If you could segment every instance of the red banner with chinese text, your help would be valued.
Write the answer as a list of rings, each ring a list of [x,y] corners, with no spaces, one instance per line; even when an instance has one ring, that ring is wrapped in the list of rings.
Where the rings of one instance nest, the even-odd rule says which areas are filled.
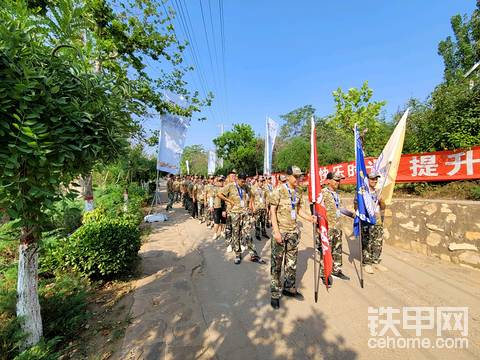
[[[480,179],[480,146],[476,146],[468,150],[461,150],[441,151],[425,153],[409,154],[403,154],[401,158],[396,181],[398,183],[427,182],[459,180],[467,180]],[[355,163],[353,161],[332,165],[324,166],[320,166],[319,170],[321,181],[324,182],[328,172],[340,172],[345,178],[341,183],[348,184],[355,184]],[[367,171],[371,170],[376,158],[370,157],[365,159]]]

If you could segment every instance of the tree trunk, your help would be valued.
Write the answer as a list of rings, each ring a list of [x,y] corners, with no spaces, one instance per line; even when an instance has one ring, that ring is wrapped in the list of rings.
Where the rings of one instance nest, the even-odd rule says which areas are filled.
[[[81,177],[82,194],[84,198],[85,202],[85,209],[84,207],[85,212],[93,211],[94,207],[93,185],[92,179],[92,175],[91,173],[89,174]]]
[[[16,309],[17,317],[22,318],[22,328],[26,336],[22,346],[22,350],[38,343],[42,335],[42,323],[38,293],[38,244],[35,242],[29,243],[20,243],[19,250],[18,277],[17,286],[17,300]]]

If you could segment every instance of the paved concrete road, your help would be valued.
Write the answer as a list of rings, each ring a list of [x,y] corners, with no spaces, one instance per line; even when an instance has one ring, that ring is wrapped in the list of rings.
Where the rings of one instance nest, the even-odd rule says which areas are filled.
[[[305,301],[282,298],[280,310],[274,311],[269,305],[270,264],[270,240],[256,241],[257,248],[269,264],[259,265],[248,261],[248,254],[240,265],[233,265],[233,253],[227,254],[222,240],[211,240],[212,232],[191,218],[177,205],[168,222],[154,224],[152,233],[141,250],[144,277],[137,282],[132,313],[132,323],[126,331],[121,359],[243,359],[428,359],[480,359],[480,272],[386,246],[384,250],[383,263],[390,271],[365,276],[365,289],[360,288],[356,270],[359,262],[355,261],[357,244],[353,241],[344,241],[344,272],[352,277],[350,281],[334,280],[334,287],[327,292],[324,287],[320,288],[318,304],[313,301],[313,268],[311,227],[304,228],[299,252],[298,275],[299,290],[305,295]],[[402,307],[468,307],[468,348],[460,349],[392,349],[394,334],[390,329],[382,339],[391,337],[389,349],[369,348],[368,307],[390,307],[402,311]],[[394,326],[403,338],[416,338],[415,330],[402,329],[402,313],[393,315]],[[423,330],[420,339],[425,338],[437,347],[436,324],[434,330]],[[444,331],[442,338],[461,337],[460,331]],[[453,330],[456,318],[447,316]],[[405,340],[398,340],[397,346],[405,347]],[[425,327],[429,328],[429,316],[424,321]],[[377,331],[384,327],[379,321]],[[387,319],[385,314],[378,319]],[[452,345],[448,339],[446,345]]]

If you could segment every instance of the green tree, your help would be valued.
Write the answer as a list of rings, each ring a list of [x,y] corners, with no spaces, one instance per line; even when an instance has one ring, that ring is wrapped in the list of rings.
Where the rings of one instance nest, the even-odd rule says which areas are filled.
[[[449,36],[438,44],[438,54],[443,57],[445,67],[444,70],[445,81],[449,82],[462,77],[476,62],[480,61],[480,0],[477,0],[477,6],[470,18],[457,14],[451,18],[451,24],[454,38]]]
[[[454,39],[450,36],[439,43],[439,54],[444,58],[444,81],[434,89],[427,101],[421,102],[412,98],[408,104],[412,110],[407,123],[407,135],[405,139],[404,152],[414,152],[431,151],[471,147],[480,144],[480,87],[478,81],[471,87],[468,79],[464,79],[465,72],[469,70],[474,63],[480,60],[480,2],[477,1],[477,7],[470,18],[466,16],[456,15],[451,18],[451,22]]]
[[[279,116],[284,122],[280,130],[279,137],[285,140],[300,136],[309,137],[311,118],[313,116],[315,116],[315,108],[311,105],[306,105],[296,109],[286,114]]]
[[[202,175],[206,176],[208,169],[208,154],[205,150],[202,145],[192,145],[190,146],[186,146],[183,151],[180,162],[180,168],[182,174],[187,174],[187,170],[186,161],[188,160],[189,164],[190,174],[195,175]]]
[[[335,112],[329,122],[334,127],[341,132],[344,139],[353,145],[353,129],[355,122],[362,129],[366,129],[367,133],[364,143],[364,150],[367,156],[378,156],[382,150],[388,138],[391,128],[380,116],[383,106],[387,103],[384,101],[372,101],[373,90],[369,88],[367,80],[365,81],[361,88],[350,88],[347,92],[343,92],[340,88],[333,92],[335,104]]]
[[[286,171],[287,167],[293,165],[299,166],[302,170],[306,170],[309,166],[310,143],[309,140],[298,136],[291,139],[278,150],[274,155],[274,171]]]
[[[0,207],[6,208],[12,219],[17,219],[21,230],[19,253],[17,298],[17,315],[23,319],[23,329],[27,335],[25,345],[31,345],[38,342],[42,334],[42,327],[38,297],[38,246],[41,233],[48,222],[47,210],[52,207],[53,202],[62,196],[61,186],[67,186],[78,174],[90,172],[95,163],[112,159],[128,144],[127,139],[135,129],[129,110],[130,88],[127,81],[122,81],[107,73],[99,74],[88,71],[82,62],[75,60],[68,48],[61,46],[53,47],[48,39],[47,32],[36,16],[20,1],[5,1],[0,11],[0,95],[2,99],[0,133]]]
[[[261,149],[261,142],[259,143],[251,126],[247,124],[234,124],[233,129],[225,132],[220,136],[214,139],[213,141],[217,148],[217,156],[224,158],[224,167],[218,172],[224,172],[233,169],[247,173],[249,175],[263,172],[263,146]]]

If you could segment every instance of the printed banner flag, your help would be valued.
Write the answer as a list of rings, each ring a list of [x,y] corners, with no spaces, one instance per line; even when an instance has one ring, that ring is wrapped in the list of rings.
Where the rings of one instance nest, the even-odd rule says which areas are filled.
[[[404,141],[406,126],[406,121],[409,113],[409,109],[407,109],[398,123],[395,129],[380,155],[373,166],[374,171],[381,175],[381,178],[378,184],[381,193],[380,195],[387,205],[390,205],[392,200],[393,192],[401,157]]]
[[[161,128],[159,136],[159,140],[157,160],[157,170],[174,174],[179,173],[179,164],[185,143],[187,129],[190,119],[180,116],[167,114],[161,116]]]
[[[208,175],[215,175],[217,157],[216,154],[217,153],[213,150],[209,150],[208,157]]]
[[[357,205],[356,216],[354,220],[354,236],[360,236],[360,227],[362,221],[372,225],[376,224],[375,211],[375,205],[370,194],[368,182],[368,175],[365,164],[363,148],[362,143],[358,129],[357,124],[355,124],[354,132],[355,142],[355,151],[356,173],[356,195]]]
[[[265,148],[264,155],[264,167],[263,174],[271,174],[272,168],[272,164],[273,150],[279,126],[275,121],[270,118],[266,118],[266,123]]]
[[[411,154],[403,154],[400,159],[395,183],[435,182],[440,181],[467,180],[473,180],[480,179],[480,146],[475,146],[469,149],[461,149],[419,153]],[[355,161],[336,164],[324,166],[320,166],[319,170],[320,176],[322,182],[326,180],[326,176],[329,171],[341,173],[345,178],[341,184],[356,184],[356,174]],[[369,156],[365,161],[367,171],[371,171],[377,159]]]
[[[320,179],[318,168],[317,139],[316,129],[315,126],[314,119],[312,116],[311,123],[311,142],[310,163],[309,188],[309,195],[310,201],[314,203],[315,214],[317,215],[318,223],[317,225],[320,230],[320,237],[324,266],[324,275],[326,280],[325,283],[328,290],[328,280],[331,274],[333,266],[333,261],[330,244],[328,236],[328,227],[327,214],[322,195]]]
[[[189,160],[186,160],[187,175],[190,175],[190,173]]]

